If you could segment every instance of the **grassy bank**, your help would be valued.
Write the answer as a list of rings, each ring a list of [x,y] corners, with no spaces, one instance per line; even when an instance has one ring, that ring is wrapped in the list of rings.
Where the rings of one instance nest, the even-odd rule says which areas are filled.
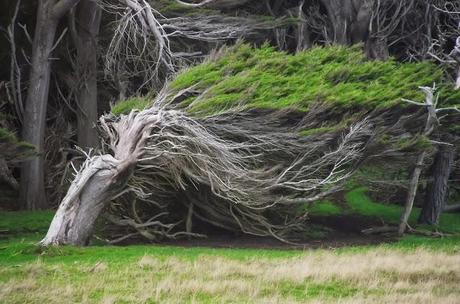
[[[364,252],[347,252],[339,254],[324,250],[303,252],[300,256],[268,258],[256,252],[251,258],[233,259],[226,255],[234,249],[222,251],[220,255],[211,255],[204,252],[194,257],[177,255],[161,256],[155,251],[134,257],[124,256],[122,249],[117,249],[120,254],[118,259],[97,258],[91,261],[83,259],[77,255],[67,261],[38,258],[30,262],[0,267],[0,303],[61,303],[65,302],[88,303],[303,303],[307,302],[326,303],[383,303],[454,303],[460,295],[458,288],[460,281],[460,255],[419,249],[409,252],[405,252],[377,247]],[[171,252],[177,253],[185,250],[177,248]]]
[[[91,303],[337,303],[454,303],[460,296],[460,238],[456,236],[441,238],[431,238],[416,236],[407,236],[397,242],[374,245],[324,249],[286,250],[264,249],[246,249],[186,248],[156,245],[135,245],[124,247],[97,245],[86,248],[78,248],[69,246],[41,250],[34,245],[44,235],[52,217],[52,212],[2,212],[0,216],[0,290],[0,303],[59,303],[68,302]],[[343,216],[347,214],[358,214],[369,217],[380,216],[390,224],[399,215],[400,207],[383,205],[373,202],[367,197],[364,189],[358,188],[346,193],[346,203],[323,202],[315,206],[311,211],[313,215]],[[459,215],[444,215],[439,229],[457,229],[454,224],[459,222]]]

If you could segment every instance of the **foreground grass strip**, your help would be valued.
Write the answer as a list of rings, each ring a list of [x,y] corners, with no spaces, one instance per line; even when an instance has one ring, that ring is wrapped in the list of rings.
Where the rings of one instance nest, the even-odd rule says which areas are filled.
[[[92,246],[87,248],[65,247],[56,247],[40,250],[34,245],[42,236],[52,214],[20,214],[21,218],[29,217],[28,221],[16,225],[9,213],[0,214],[0,224],[15,232],[0,241],[0,303],[66,303],[70,301],[81,303],[307,303],[457,303],[460,296],[460,237],[436,239],[414,236],[407,236],[398,242],[374,246],[348,247],[332,250],[287,250],[186,248],[152,245],[137,245],[125,247],[105,246]],[[365,200],[364,192],[360,190],[351,195],[350,204],[355,206],[354,213],[372,203]],[[333,206],[331,202],[324,202],[318,209],[319,213],[335,214],[342,210]]]
[[[100,256],[98,261],[83,259],[46,261],[41,257],[23,264],[0,266],[0,303],[61,303],[66,302],[107,303],[304,303],[308,301],[326,303],[339,301],[346,303],[398,303],[454,303],[460,296],[460,255],[420,249],[410,252],[378,247],[365,252],[350,252],[338,254],[332,251],[321,250],[307,251],[300,256],[274,259],[255,256],[249,259],[233,259],[225,256],[225,250],[220,255],[201,255],[191,259],[185,254],[168,257],[148,254],[127,260],[120,256],[118,260],[105,259]],[[173,248],[178,252],[188,249]]]

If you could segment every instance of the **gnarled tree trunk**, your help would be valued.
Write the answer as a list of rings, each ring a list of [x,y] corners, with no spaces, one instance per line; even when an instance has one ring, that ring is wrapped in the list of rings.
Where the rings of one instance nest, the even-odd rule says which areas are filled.
[[[114,130],[107,129],[112,141],[113,156],[108,154],[88,158],[78,173],[57,211],[46,236],[40,244],[44,246],[68,244],[77,245],[87,245],[92,234],[95,222],[106,204],[125,190],[126,185],[130,178],[139,158],[143,153],[145,142],[152,127],[149,123],[157,117],[136,120],[134,112],[127,117],[125,115],[118,123],[114,124]],[[119,132],[116,136],[113,132]]]
[[[55,215],[47,234],[40,244],[44,246],[70,244],[83,246],[88,244],[93,232],[94,225],[101,212],[110,199],[122,192],[127,181],[128,181],[135,163],[128,161],[119,161],[109,155],[95,156],[85,163],[84,167],[78,174]]]

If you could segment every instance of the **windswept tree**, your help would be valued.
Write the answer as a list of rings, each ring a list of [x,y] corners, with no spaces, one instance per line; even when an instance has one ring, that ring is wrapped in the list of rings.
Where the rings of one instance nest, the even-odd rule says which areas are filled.
[[[90,155],[76,176],[57,212],[46,236],[40,243],[46,246],[64,244],[87,245],[92,235],[95,221],[110,202],[131,192],[135,197],[128,203],[134,211],[134,219],[129,219],[122,211],[109,218],[115,224],[132,228],[135,232],[124,235],[118,240],[141,235],[153,241],[163,237],[176,237],[180,235],[195,235],[190,231],[177,231],[176,225],[190,220],[189,215],[169,214],[178,194],[185,194],[178,200],[188,205],[184,209],[192,210],[193,215],[218,227],[260,236],[269,236],[288,241],[293,232],[302,230],[303,219],[295,210],[297,205],[315,201],[338,190],[337,186],[349,177],[363,157],[363,151],[372,135],[372,123],[365,119],[351,126],[348,131],[336,141],[332,150],[325,152],[330,143],[322,141],[307,143],[287,129],[272,133],[260,126],[260,117],[238,123],[238,113],[220,114],[201,120],[194,119],[182,111],[174,108],[174,101],[187,91],[178,94],[170,92],[166,88],[153,102],[152,106],[140,112],[134,111],[119,117],[108,115],[101,118],[101,125],[107,153],[102,155]],[[273,167],[267,167],[266,161],[276,159]]]

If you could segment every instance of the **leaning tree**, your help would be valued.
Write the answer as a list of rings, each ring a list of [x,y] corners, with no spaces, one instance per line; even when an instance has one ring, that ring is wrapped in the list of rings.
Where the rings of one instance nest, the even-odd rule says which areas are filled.
[[[63,244],[86,245],[92,235],[95,222],[104,209],[123,208],[115,204],[109,207],[109,203],[123,196],[132,194],[129,207],[133,212],[133,218],[129,218],[122,211],[106,218],[119,225],[132,228],[134,232],[121,236],[121,240],[138,234],[154,241],[160,236],[173,237],[194,233],[189,229],[191,216],[225,229],[242,231],[249,234],[272,236],[285,241],[292,232],[301,227],[303,220],[295,210],[296,205],[315,201],[337,190],[337,186],[350,175],[363,156],[363,151],[372,133],[372,123],[367,119],[357,122],[343,135],[327,140],[322,139],[306,141],[288,129],[270,127],[266,116],[264,125],[260,123],[260,117],[252,117],[240,112],[221,113],[207,118],[195,119],[175,108],[174,103],[186,90],[178,94],[172,93],[165,88],[145,111],[132,111],[129,115],[114,116],[110,114],[100,119],[105,154],[88,154],[86,161],[76,175],[54,218],[42,245]],[[177,203],[182,204],[187,212],[179,214],[180,208],[170,208]],[[180,223],[187,223],[185,231],[174,229]]]

